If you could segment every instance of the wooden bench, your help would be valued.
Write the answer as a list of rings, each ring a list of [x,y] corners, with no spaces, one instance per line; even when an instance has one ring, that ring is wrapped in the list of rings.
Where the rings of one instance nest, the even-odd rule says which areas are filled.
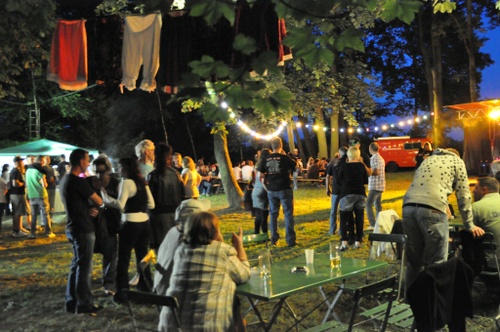
[[[311,179],[303,177],[298,177],[297,180],[299,182],[310,183],[317,184],[318,187],[325,183],[325,179],[326,178],[322,177],[315,179]]]

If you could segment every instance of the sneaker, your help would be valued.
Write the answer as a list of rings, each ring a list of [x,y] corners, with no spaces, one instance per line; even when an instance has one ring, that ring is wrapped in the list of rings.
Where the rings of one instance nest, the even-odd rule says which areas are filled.
[[[348,247],[344,244],[342,244],[339,248],[340,251],[343,252],[348,250]]]
[[[116,293],[112,290],[108,289],[104,289],[104,294],[107,296],[114,296],[115,294]]]
[[[28,239],[36,239],[36,235],[34,234],[29,234],[28,237]]]
[[[129,285],[132,286],[137,286],[139,282],[140,276],[138,273],[129,281]]]
[[[361,246],[360,242],[356,241],[353,246],[354,249],[358,249],[362,247]]]
[[[11,235],[13,237],[25,237],[28,235],[19,231],[18,232],[14,231],[13,231]]]
[[[99,311],[103,308],[102,307],[97,305],[93,305],[89,307],[77,307],[76,310],[76,314],[87,314],[94,315]]]
[[[55,238],[56,236],[56,234],[52,232],[45,235],[49,238]]]
[[[374,229],[374,227],[373,226],[369,226],[364,230],[369,231],[373,231]]]
[[[25,234],[28,235],[30,234],[30,230],[23,228],[24,229],[20,229],[20,232]]]

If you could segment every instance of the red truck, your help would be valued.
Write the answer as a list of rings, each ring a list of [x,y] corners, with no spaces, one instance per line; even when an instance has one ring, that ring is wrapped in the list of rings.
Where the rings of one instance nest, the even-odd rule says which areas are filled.
[[[379,154],[384,158],[386,165],[386,172],[396,172],[399,168],[414,167],[416,166],[415,157],[425,142],[433,143],[429,138],[410,138],[410,136],[399,136],[397,137],[381,137],[375,139],[379,146]]]

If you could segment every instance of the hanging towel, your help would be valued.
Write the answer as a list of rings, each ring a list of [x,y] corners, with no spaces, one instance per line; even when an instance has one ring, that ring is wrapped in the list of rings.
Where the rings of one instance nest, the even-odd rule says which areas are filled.
[[[121,85],[126,87],[130,92],[136,88],[136,82],[142,65],[143,69],[142,74],[143,78],[140,87],[141,90],[150,92],[156,90],[156,82],[155,77],[159,67],[159,53],[161,26],[162,25],[161,14],[151,14],[146,16],[127,16],[125,19],[125,26],[122,53],[122,67],[123,75]]]
[[[72,91],[80,90],[87,87],[87,75],[88,71],[87,66],[87,41],[85,24],[85,20],[58,20],[52,41],[50,58],[50,62],[48,67],[47,80],[58,83],[61,89]]]

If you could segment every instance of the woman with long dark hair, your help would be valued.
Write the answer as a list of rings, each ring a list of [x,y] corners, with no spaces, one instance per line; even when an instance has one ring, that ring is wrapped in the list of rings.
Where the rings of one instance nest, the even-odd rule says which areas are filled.
[[[151,234],[147,210],[155,207],[154,201],[150,190],[141,174],[138,162],[132,158],[124,158],[119,161],[121,168],[122,179],[119,188],[119,194],[117,199],[113,199],[102,189],[102,196],[105,204],[122,210],[122,222],[119,233],[119,242],[118,259],[116,277],[116,285],[117,291],[113,299],[117,303],[121,303],[125,300],[122,290],[129,288],[128,279],[129,281],[128,271],[132,248],[135,252],[137,271],[141,271],[140,262],[148,254],[148,246]],[[141,274],[139,281],[138,288],[144,291],[151,291],[152,277],[148,266]]]

